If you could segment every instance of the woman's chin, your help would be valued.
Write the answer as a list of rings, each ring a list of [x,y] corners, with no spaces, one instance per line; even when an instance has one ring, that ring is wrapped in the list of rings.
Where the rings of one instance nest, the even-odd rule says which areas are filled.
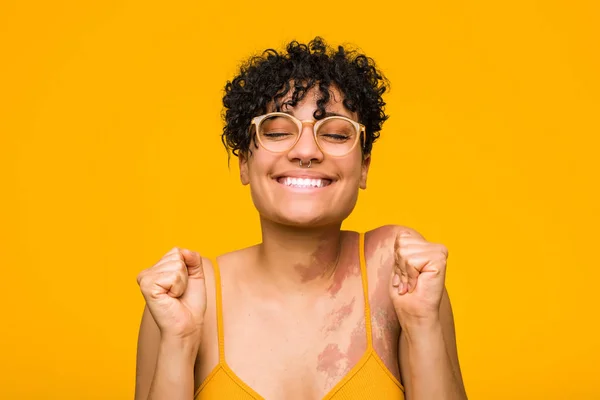
[[[294,202],[280,203],[275,205],[271,204],[267,207],[258,207],[261,219],[270,221],[276,224],[280,224],[286,226],[309,228],[337,225],[341,224],[348,216],[353,209],[349,207],[328,207],[330,205],[320,204],[314,202]]]
[[[278,213],[270,218],[273,222],[283,225],[301,228],[315,228],[323,226],[328,226],[336,224],[341,224],[344,218],[340,215],[330,213],[316,212],[300,212],[296,209],[294,212]]]

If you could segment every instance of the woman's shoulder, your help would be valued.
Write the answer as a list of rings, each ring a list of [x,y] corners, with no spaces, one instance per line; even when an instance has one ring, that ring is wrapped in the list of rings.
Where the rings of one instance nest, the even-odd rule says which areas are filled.
[[[387,224],[376,228],[365,231],[365,249],[368,250],[375,251],[383,249],[393,249],[396,238],[403,232],[409,232],[415,236],[422,237],[420,233],[413,228],[404,225],[392,224]]]
[[[230,265],[235,265],[240,261],[247,260],[256,254],[256,251],[259,245],[257,244],[237,249],[222,253],[215,256],[210,259],[212,265],[213,264],[217,263],[219,268]]]
[[[395,259],[394,251],[396,238],[403,232],[408,231],[417,236],[422,237],[422,235],[414,229],[405,225],[389,224],[365,231],[364,248],[365,257],[368,270],[373,271],[368,275],[374,279],[379,279],[384,276],[386,280],[388,273],[391,274]]]
[[[206,291],[207,303],[203,327],[203,339],[199,350],[197,362],[196,378],[198,382],[202,382],[218,362],[218,345],[217,310],[219,299],[217,295],[217,290],[221,291],[221,285],[217,283],[217,277],[222,277],[221,270],[224,265],[226,274],[228,267],[232,262],[232,257],[241,260],[250,248],[246,248],[226,253],[216,256],[207,255],[201,253],[205,287]]]
[[[365,241],[368,236],[372,240],[389,240],[390,238],[395,239],[397,235],[403,232],[407,231],[414,234],[418,236],[423,236],[413,228],[404,225],[394,224],[386,224],[370,230],[365,231]]]
[[[214,256],[203,254],[201,254],[208,299],[208,305],[210,306],[212,301],[214,301],[216,293],[215,294],[217,274],[220,278],[223,265],[227,269],[227,266],[232,264],[235,265],[237,260],[243,260],[255,246],[250,246],[250,247],[239,249]]]
[[[215,285],[215,271],[217,268],[220,276],[223,269],[228,270],[233,266],[243,264],[249,260],[251,256],[255,254],[255,251],[258,245],[251,246],[219,254],[215,256],[202,255],[203,264],[205,271],[205,276],[207,285]]]

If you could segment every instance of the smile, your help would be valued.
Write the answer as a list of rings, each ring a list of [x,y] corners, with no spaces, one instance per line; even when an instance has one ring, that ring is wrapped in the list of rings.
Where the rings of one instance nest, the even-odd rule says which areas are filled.
[[[330,185],[332,181],[328,179],[299,178],[289,177],[279,177],[277,180],[279,183],[289,187],[300,188],[321,188]]]

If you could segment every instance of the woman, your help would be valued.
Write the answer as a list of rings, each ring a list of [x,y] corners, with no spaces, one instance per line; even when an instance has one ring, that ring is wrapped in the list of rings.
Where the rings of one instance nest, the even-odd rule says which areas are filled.
[[[444,285],[447,251],[443,245],[427,242],[417,231],[403,226],[387,225],[365,233],[342,231],[340,226],[356,205],[359,187],[365,190],[372,146],[386,118],[382,96],[388,85],[371,58],[343,48],[331,49],[318,37],[307,45],[291,42],[284,53],[269,50],[249,60],[232,82],[228,82],[224,98],[225,114],[224,143],[239,159],[241,182],[250,186],[253,201],[261,217],[262,243],[208,260],[192,250],[174,247],[155,265],[141,272],[137,279],[146,302],[139,335],[135,399],[466,399],[458,360],[451,307]]]

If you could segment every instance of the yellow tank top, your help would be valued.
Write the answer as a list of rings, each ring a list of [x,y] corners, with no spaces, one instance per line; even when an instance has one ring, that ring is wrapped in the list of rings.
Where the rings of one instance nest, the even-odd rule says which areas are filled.
[[[373,348],[370,309],[368,299],[368,292],[366,266],[364,251],[364,233],[360,233],[359,245],[360,263],[365,309],[365,323],[367,339],[367,347],[365,353],[358,362],[325,396],[322,400],[385,400],[389,399],[404,400],[404,389],[402,385],[388,369]],[[216,305],[219,352],[219,362],[207,377],[195,393],[194,400],[213,400],[217,399],[236,400],[243,400],[264,399],[236,375],[227,364],[225,358],[220,273],[216,260],[212,260],[215,274],[216,292]]]

